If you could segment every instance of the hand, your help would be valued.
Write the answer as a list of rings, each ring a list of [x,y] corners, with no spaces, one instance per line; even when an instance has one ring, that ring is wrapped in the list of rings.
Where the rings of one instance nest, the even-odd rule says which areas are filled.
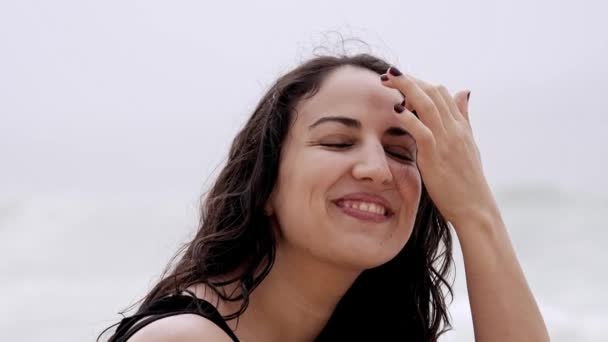
[[[495,213],[496,204],[483,172],[478,148],[474,140],[468,114],[468,98],[471,91],[460,91],[453,98],[444,86],[431,85],[410,75],[403,75],[396,67],[392,67],[380,78],[385,86],[398,90],[405,95],[405,107],[395,104],[395,111],[401,112],[400,117],[405,128],[413,137],[417,144],[417,164],[429,195],[446,220],[452,223],[458,231],[458,223],[489,213]]]

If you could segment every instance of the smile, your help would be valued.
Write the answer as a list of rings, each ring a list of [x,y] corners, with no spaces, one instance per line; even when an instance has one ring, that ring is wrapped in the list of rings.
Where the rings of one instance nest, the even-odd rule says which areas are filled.
[[[387,221],[392,215],[388,209],[383,206],[379,204],[362,201],[345,200],[335,201],[336,206],[342,210],[346,214],[350,216],[361,220],[379,223]]]
[[[356,209],[361,211],[375,213],[380,215],[385,216],[387,211],[385,207],[379,204],[371,203],[360,201],[341,201],[339,206],[343,207]]]

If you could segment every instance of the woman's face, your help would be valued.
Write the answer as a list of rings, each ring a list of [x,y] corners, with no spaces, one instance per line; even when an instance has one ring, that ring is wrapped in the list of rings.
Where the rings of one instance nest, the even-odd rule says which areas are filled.
[[[421,194],[421,178],[415,162],[416,146],[412,137],[405,131],[393,109],[394,104],[402,102],[403,98],[398,91],[382,86],[378,74],[366,69],[348,66],[339,68],[328,75],[318,93],[298,105],[282,149],[278,180],[267,207],[277,218],[279,233],[277,249],[303,252],[320,260],[351,268],[364,269],[378,266],[392,259],[403,247],[411,235]]]

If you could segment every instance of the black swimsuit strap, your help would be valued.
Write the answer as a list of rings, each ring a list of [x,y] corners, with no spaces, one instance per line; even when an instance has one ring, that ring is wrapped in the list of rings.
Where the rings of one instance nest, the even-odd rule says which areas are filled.
[[[196,314],[204,317],[210,320],[230,336],[234,342],[238,342],[239,340],[224,320],[222,316],[213,305],[206,301],[189,295],[175,295],[166,297],[153,302],[135,315],[123,319],[116,330],[116,333],[113,341],[120,342],[125,342],[139,330],[154,321],[171,316],[182,314]]]

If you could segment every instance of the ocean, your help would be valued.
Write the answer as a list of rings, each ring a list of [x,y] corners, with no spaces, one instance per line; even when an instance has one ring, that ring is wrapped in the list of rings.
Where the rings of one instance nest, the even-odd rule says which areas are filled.
[[[2,296],[0,308],[0,341],[93,341],[104,328],[120,319],[118,313],[137,301],[158,278],[177,247],[193,235],[197,217],[197,197],[180,194],[153,193],[119,194],[84,194],[65,191],[58,193],[0,195],[0,256],[4,262],[0,266]],[[586,341],[608,341],[608,277],[605,272],[608,259],[608,226],[604,218],[608,211],[608,196],[565,190],[555,186],[524,185],[502,187],[495,192],[517,253],[548,326],[552,340],[557,342]],[[450,308],[454,329],[444,336],[442,341],[474,341],[460,250],[455,248],[456,265],[455,298]]]

